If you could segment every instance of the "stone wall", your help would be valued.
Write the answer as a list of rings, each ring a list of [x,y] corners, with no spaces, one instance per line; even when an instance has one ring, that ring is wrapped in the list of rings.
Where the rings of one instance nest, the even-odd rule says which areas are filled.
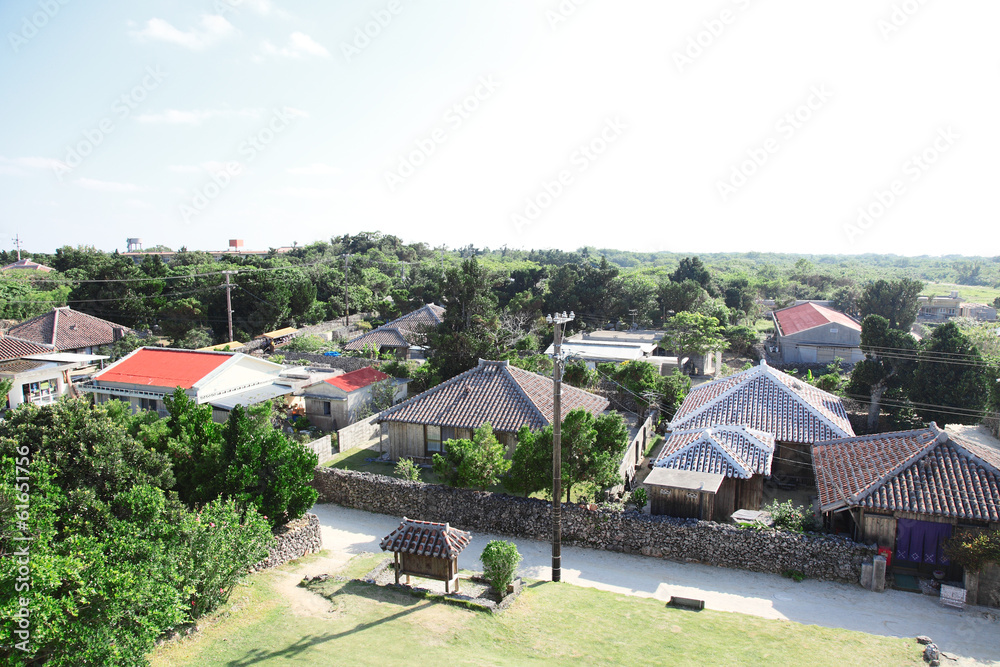
[[[303,353],[287,351],[283,349],[279,349],[276,353],[284,357],[286,364],[295,360],[306,360],[312,365],[319,367],[327,366],[336,369],[341,369],[348,372],[371,366],[378,369],[380,362],[364,358],[341,356],[324,356],[323,354]]]
[[[319,519],[314,513],[306,515],[283,526],[275,531],[276,540],[274,546],[270,549],[269,556],[251,568],[250,572],[276,567],[310,553],[316,553],[322,549],[322,543]]]
[[[816,534],[800,534],[767,530],[740,529],[730,525],[638,513],[586,508],[574,505],[562,505],[562,539],[565,544],[726,567],[781,574],[789,570],[799,571],[811,578],[856,583],[860,580],[861,562],[870,562],[876,551],[875,545],[862,545],[845,538]],[[361,510],[417,519],[449,523],[461,529],[546,540],[551,536],[550,504],[546,501],[411,482],[372,474],[328,468],[317,468],[313,484],[319,493],[319,500]]]

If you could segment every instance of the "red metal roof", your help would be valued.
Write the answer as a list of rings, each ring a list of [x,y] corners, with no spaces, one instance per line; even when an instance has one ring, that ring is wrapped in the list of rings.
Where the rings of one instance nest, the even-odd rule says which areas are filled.
[[[370,385],[379,382],[389,379],[390,376],[371,367],[367,367],[325,380],[328,384],[339,388],[347,392],[352,392]]]
[[[95,381],[124,383],[148,386],[189,388],[235,355],[231,354],[168,349],[142,348],[95,376]]]
[[[773,311],[781,330],[781,334],[786,336],[810,329],[828,324],[839,324],[860,331],[861,327],[858,323],[846,315],[837,311],[811,303],[806,303],[779,310]]]

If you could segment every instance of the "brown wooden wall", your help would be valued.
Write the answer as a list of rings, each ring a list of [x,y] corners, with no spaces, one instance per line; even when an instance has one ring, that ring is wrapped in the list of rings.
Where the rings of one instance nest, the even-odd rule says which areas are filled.
[[[669,487],[649,486],[651,509],[651,514],[672,516],[682,518],[694,518],[704,520],[712,520],[716,501],[715,494],[708,492],[697,492]]]
[[[442,580],[450,580],[457,571],[457,561],[445,558],[435,558],[431,556],[402,553],[400,557],[401,571],[419,576]]]

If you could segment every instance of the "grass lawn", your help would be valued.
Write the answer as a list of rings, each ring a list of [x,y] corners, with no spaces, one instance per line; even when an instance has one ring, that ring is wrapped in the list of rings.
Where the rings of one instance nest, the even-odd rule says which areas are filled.
[[[996,289],[988,286],[975,286],[940,283],[926,283],[924,288],[920,294],[926,296],[934,295],[939,296],[946,296],[953,291],[957,291],[963,301],[986,304],[990,306],[995,298],[1000,297],[1000,289]]]
[[[317,586],[331,604],[327,612],[297,610],[273,587],[279,576],[295,568],[295,564],[252,576],[223,609],[204,621],[200,633],[159,647],[149,658],[155,667],[281,665],[295,666],[426,664],[517,665],[642,664],[718,665],[747,664],[790,665],[920,665],[920,647],[910,639],[889,638],[715,611],[692,612],[666,608],[662,601],[632,597],[561,583],[531,582],[508,612],[496,616],[421,599],[358,582],[331,579]],[[341,574],[348,578],[359,577],[385,556],[380,554],[356,556]]]

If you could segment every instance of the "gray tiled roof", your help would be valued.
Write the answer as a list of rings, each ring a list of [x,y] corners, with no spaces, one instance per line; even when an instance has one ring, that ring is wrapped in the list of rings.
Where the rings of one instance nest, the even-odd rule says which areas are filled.
[[[554,416],[552,379],[511,366],[506,362],[480,360],[478,366],[389,409],[382,414],[381,421],[392,421],[476,429],[488,420],[496,431],[515,432],[524,424],[536,430],[551,423]],[[608,408],[608,399],[564,384],[562,386],[562,418],[574,408],[584,408],[596,415]]]
[[[670,425],[671,430],[702,428],[719,425],[742,425],[772,434],[778,442],[809,443],[854,435],[841,399],[834,395],[818,389],[787,374],[762,364],[737,374],[699,386],[690,392],[675,415]]]
[[[0,360],[4,360],[17,359],[24,356],[49,353],[53,352],[53,347],[10,336],[2,336],[0,339]]]
[[[120,336],[134,332],[130,328],[66,307],[57,307],[46,313],[25,321],[11,328],[8,334],[34,342],[54,346],[57,351],[63,351],[112,344],[116,339],[116,330],[120,330]]]
[[[889,511],[902,511],[954,518],[1000,521],[1000,452],[990,448],[947,433],[932,423],[928,428],[840,439],[816,444],[812,447],[821,507],[825,512],[847,506]]]
[[[422,307],[355,338],[344,344],[344,350],[361,350],[367,345],[372,344],[378,347],[386,346],[391,347],[407,347],[411,345],[418,345],[423,344],[427,329],[432,329],[442,323],[445,311],[443,307],[432,304],[427,304]]]
[[[728,477],[748,479],[755,474],[770,475],[775,445],[774,438],[771,434],[741,426],[718,426],[709,428],[676,431],[670,434],[653,466],[698,472],[721,474]]]

